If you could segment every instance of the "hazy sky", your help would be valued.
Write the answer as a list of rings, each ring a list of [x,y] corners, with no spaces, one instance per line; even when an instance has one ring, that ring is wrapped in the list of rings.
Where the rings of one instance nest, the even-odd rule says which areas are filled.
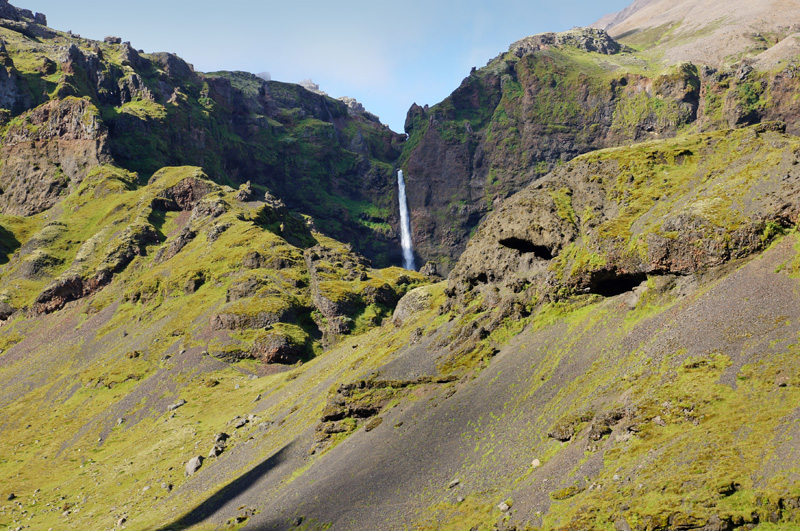
[[[282,1],[229,0],[220,2],[177,0],[138,0],[134,2],[111,2],[107,0],[11,0],[12,4],[46,14],[51,27],[95,39],[114,34],[148,52],[166,51],[176,53],[201,71],[242,70],[255,73],[269,71],[275,80],[294,82],[310,78],[332,97],[348,96],[356,98],[397,132],[402,132],[406,112],[412,103],[435,104],[450,94],[474,66],[481,67],[516,40],[535,33],[564,30],[590,24],[603,15],[624,8],[632,0],[407,0],[403,1],[357,0],[344,3],[290,0]]]

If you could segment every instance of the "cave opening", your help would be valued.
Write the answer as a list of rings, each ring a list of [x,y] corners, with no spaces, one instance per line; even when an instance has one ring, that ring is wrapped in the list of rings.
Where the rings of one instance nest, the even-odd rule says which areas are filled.
[[[510,237],[499,240],[499,244],[507,248],[516,250],[523,254],[527,254],[532,253],[538,257],[547,260],[551,260],[553,257],[551,250],[546,246],[534,244],[534,243],[524,239],[514,237]]]
[[[632,290],[643,282],[647,280],[647,275],[643,273],[632,273],[630,274],[624,274],[611,277],[594,280],[590,283],[589,291],[600,295],[604,297],[611,297],[625,293]]]

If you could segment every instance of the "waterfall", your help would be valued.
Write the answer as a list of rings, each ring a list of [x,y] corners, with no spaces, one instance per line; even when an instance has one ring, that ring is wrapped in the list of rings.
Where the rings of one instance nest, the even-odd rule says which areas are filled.
[[[402,170],[398,170],[397,175],[398,179],[401,234],[401,244],[403,255],[403,268],[411,270],[416,270],[413,249],[413,243],[411,233],[410,218],[407,201],[404,177]]]

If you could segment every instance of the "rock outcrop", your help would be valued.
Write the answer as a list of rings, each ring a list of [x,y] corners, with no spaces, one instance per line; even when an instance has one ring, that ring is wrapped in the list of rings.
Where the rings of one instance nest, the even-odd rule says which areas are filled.
[[[530,36],[516,42],[510,46],[509,53],[521,58],[526,55],[556,47],[570,46],[586,52],[593,52],[608,55],[619,53],[626,48],[611,38],[604,29],[579,28],[561,33],[547,33]]]
[[[777,123],[683,139],[602,151],[581,157],[546,176],[504,203],[481,227],[450,276],[450,294],[463,304],[482,293],[487,305],[496,305],[499,297],[531,304],[586,292],[609,296],[629,291],[653,275],[687,275],[747,256],[763,249],[774,237],[796,224],[800,215],[800,173],[798,166],[800,147],[794,137],[783,134],[784,124]]]
[[[708,131],[772,121],[786,122],[788,133],[796,134],[800,107],[794,96],[800,86],[792,36],[762,54],[712,66],[677,61],[666,67],[618,43],[602,30],[575,30],[560,34],[542,34],[523,39],[481,69],[474,70],[446,100],[432,107],[411,106],[406,120],[407,144],[400,161],[406,176],[416,252],[424,260],[433,260],[447,274],[479,224],[508,197],[567,161],[588,151],[672,137],[688,126]]]
[[[5,161],[0,172],[0,211],[6,214],[29,215],[41,212],[53,206],[68,189],[79,184],[91,169],[111,161],[107,130],[100,118],[97,108],[86,100],[70,97],[62,100],[54,100],[40,106],[21,116],[9,125],[0,153]]]

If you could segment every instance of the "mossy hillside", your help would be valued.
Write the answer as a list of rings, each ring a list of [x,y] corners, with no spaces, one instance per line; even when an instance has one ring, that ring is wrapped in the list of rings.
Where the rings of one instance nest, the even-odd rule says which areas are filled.
[[[129,226],[126,222],[137,218],[135,202],[122,194],[135,186],[136,176],[115,168],[101,167],[89,174],[86,181],[68,198],[56,220],[53,212],[25,219],[25,224],[15,223],[15,218],[3,216],[2,224],[9,226],[15,239],[25,245],[3,270],[4,293],[13,306],[18,308],[30,305],[38,293],[51,279],[68,272],[83,274],[96,270],[111,251],[122,243],[124,229]],[[48,253],[56,265],[28,279],[34,282],[22,282],[28,275],[19,271],[30,253]],[[25,229],[34,223],[42,228],[31,235]]]
[[[305,257],[311,279],[311,293],[316,309],[311,315],[323,334],[323,345],[335,342],[342,329],[357,333],[382,322],[389,315],[401,297],[411,289],[427,282],[419,273],[395,267],[370,271],[368,262],[354,253],[351,245],[342,243],[320,235],[318,239],[319,245],[306,250]],[[340,271],[347,271],[345,276]]]
[[[770,313],[765,305],[777,298],[752,299],[750,315],[758,318],[730,326],[719,324],[733,314],[722,311],[710,317],[709,327],[724,339],[706,338],[719,352],[705,352],[706,346],[690,336],[675,339],[669,331],[697,325],[695,308],[729,304],[772,285],[776,295],[794,292],[780,283],[790,279],[791,267],[778,268],[794,259],[795,236],[790,234],[771,248],[782,254],[747,263],[737,277],[705,282],[694,292],[651,285],[652,297],[644,296],[632,311],[627,303],[592,295],[545,307],[489,337],[504,352],[483,362],[483,370],[453,387],[457,397],[464,392],[489,393],[493,400],[467,399],[471,422],[460,432],[469,449],[456,473],[463,486],[456,492],[446,489],[450,474],[443,484],[413,491],[420,508],[406,514],[432,528],[455,529],[465,523],[488,526],[507,518],[518,527],[601,527],[622,513],[629,523],[691,517],[700,520],[757,510],[764,520],[775,510],[755,500],[791,499],[791,482],[751,488],[733,475],[719,486],[704,480],[709,471],[746,470],[763,462],[747,448],[764,445],[764,438],[793,404],[768,391],[786,374],[787,392],[794,393],[793,375],[785,373],[796,350],[796,320],[784,310],[785,300]],[[329,392],[343,383],[358,381],[400,353],[416,329],[433,330],[449,317],[425,309],[400,328],[389,325],[343,341],[338,348],[286,373],[248,381],[239,370],[252,367],[244,363],[227,370],[185,343],[167,319],[153,319],[154,327],[129,329],[129,336],[116,335],[120,327],[104,328],[117,347],[98,350],[88,342],[69,340],[41,356],[86,351],[116,356],[105,366],[94,364],[84,380],[91,384],[70,407],[92,408],[86,398],[109,389],[97,383],[104,378],[122,393],[142,384],[141,392],[125,402],[124,422],[105,438],[92,462],[79,459],[103,434],[98,428],[81,430],[84,438],[70,438],[71,450],[49,463],[60,475],[60,490],[17,462],[10,473],[23,495],[41,487],[36,506],[26,508],[36,522],[54,526],[63,510],[40,514],[43,499],[74,504],[67,522],[77,527],[92,519],[107,519],[111,526],[118,514],[108,515],[109,500],[129,518],[129,526],[146,529],[175,522],[173,506],[193,508],[277,451],[318,422]],[[259,417],[235,435],[229,456],[207,461],[197,478],[183,479],[181,465],[193,455],[204,454],[215,433],[250,411]],[[435,390],[387,402],[384,417],[412,426],[423,419],[395,417],[414,403],[445,415],[437,426],[453,431],[460,406],[450,401],[437,407],[422,398],[438,396]],[[343,444],[293,467],[292,488],[324,488],[311,480],[313,467],[336,457]],[[55,321],[72,316],[75,333],[92,333],[104,312],[81,318],[78,306],[47,317]],[[149,377],[179,383],[179,389],[167,387],[158,405],[139,404]],[[574,424],[573,440],[565,445],[546,436],[551,427],[566,419],[587,419]],[[30,431],[34,441],[52,441],[43,455],[61,444],[55,439],[71,436],[58,410],[60,429],[46,437]],[[611,422],[609,434],[597,420],[620,408],[627,412],[621,424]],[[703,443],[710,437],[734,446],[729,456]],[[695,462],[670,468],[667,462],[677,455],[697,456]],[[165,407],[181,397],[188,401],[171,420]],[[770,278],[742,282],[741,275],[752,275],[752,267],[767,272]],[[466,310],[456,317],[466,325],[482,317]],[[368,442],[359,428],[347,438],[348,444]],[[122,409],[113,408],[101,417],[113,426]],[[745,439],[732,428],[744,422],[753,429]],[[158,490],[164,480],[179,487],[172,495]],[[512,515],[504,515],[496,505],[511,499]],[[150,455],[159,455],[160,469],[152,470]],[[108,462],[123,464],[108,477]],[[234,515],[220,512],[215,521],[223,522]],[[385,399],[362,392],[357,399]],[[647,485],[631,496],[625,488]],[[85,486],[87,476],[100,484],[92,488]],[[725,295],[734,286],[750,291]],[[743,466],[735,449],[741,449],[747,457]],[[326,523],[318,513],[299,512]],[[742,382],[763,377],[753,388]],[[455,494],[464,495],[469,502],[456,503]],[[543,464],[537,469],[530,465],[534,456]],[[783,510],[780,521],[787,522],[792,514]],[[152,435],[166,429],[171,435],[158,438]],[[70,485],[68,500],[57,500]],[[33,324],[18,321],[12,330]],[[531,490],[545,494],[546,505]],[[76,365],[62,364],[67,373]],[[255,436],[256,446],[244,442]],[[180,367],[182,376],[169,374]],[[399,436],[395,444],[409,444]]]
[[[705,218],[712,226],[731,232],[740,228],[759,202],[769,195],[771,185],[776,182],[782,169],[792,164],[791,158],[799,146],[794,144],[793,137],[776,134],[767,129],[758,126],[743,131],[726,131],[668,141],[660,144],[643,144],[624,153],[620,150],[611,150],[586,157],[585,161],[615,160],[620,171],[616,179],[607,184],[601,175],[590,177],[598,182],[602,181],[608,200],[621,206],[619,217],[612,222],[598,225],[598,233],[613,238],[631,239],[634,230],[638,241],[644,240],[648,231],[656,230],[656,223],[668,216],[685,212]]]
[[[145,231],[163,240],[167,235],[158,232],[162,227],[152,224],[156,197],[166,189],[187,178],[208,179],[198,168],[182,168],[161,172],[152,187],[141,187],[137,175],[112,166],[103,166],[92,170],[75,191],[65,198],[58,210],[40,214],[33,218],[42,220],[43,228],[35,234],[26,237],[22,230],[17,237],[24,239],[25,244],[13,263],[3,272],[6,279],[15,278],[15,265],[23,261],[27,253],[35,251],[45,252],[54,257],[60,265],[39,281],[46,283],[55,277],[76,274],[87,278],[103,268],[118,274],[131,259],[129,252],[145,252],[139,247],[138,235]],[[34,293],[26,292],[14,296],[17,307],[28,306]],[[208,180],[208,186],[214,185]]]
[[[431,487],[418,491],[429,507],[414,513],[414,520],[431,524],[422,528],[456,529],[465,522],[487,525],[508,519],[519,528],[539,528],[552,503],[554,515],[559,515],[562,507],[572,511],[578,499],[597,478],[597,447],[623,446],[644,431],[636,426],[651,414],[631,418],[633,424],[611,422],[611,434],[603,428],[607,415],[619,409],[636,412],[639,405],[633,398],[664,387],[645,379],[650,370],[671,381],[671,370],[683,376],[688,371],[708,371],[712,382],[729,363],[724,360],[687,358],[687,350],[669,345],[662,350],[650,332],[662,326],[661,321],[714,290],[714,281],[687,299],[682,290],[666,291],[667,299],[650,308],[647,303],[631,311],[616,301],[606,301],[596,296],[576,305],[545,310],[533,336],[518,336],[515,346],[488,363],[474,387],[495,389],[488,408],[478,407],[472,395],[462,406],[470,408],[472,421],[464,427],[464,438],[472,441],[473,452],[463,452],[465,466],[431,482]],[[688,419],[680,408],[692,409],[685,396],[694,396],[691,380],[682,379],[655,400],[670,398],[675,416],[666,421],[689,427],[698,419],[691,415]],[[584,420],[575,424],[576,435],[567,446],[546,436],[550,427],[570,417]],[[763,323],[770,332],[793,339],[795,329],[779,315],[775,324]],[[441,428],[450,432],[460,406],[447,402]],[[572,364],[586,364],[586,374],[565,387],[564,377]],[[726,514],[715,507],[693,513],[698,521]],[[603,488],[614,488],[618,481],[611,478],[618,470],[602,469]],[[734,334],[716,345],[736,350],[740,335]],[[602,522],[575,521],[578,528],[602,528]],[[546,396],[551,405],[532,406],[530,400],[536,396]],[[504,515],[495,505],[508,500],[514,511]],[[629,501],[636,498],[616,496],[616,500],[625,499],[635,515],[644,510]],[[758,354],[757,340],[749,345],[745,357]],[[738,427],[742,418],[735,414],[723,421]],[[703,446],[694,434],[685,441],[697,449]],[[754,323],[749,333],[761,338],[762,326]],[[546,504],[542,505],[538,494],[531,498],[530,488],[545,494]],[[568,460],[582,455],[584,446],[592,448],[576,464]],[[461,487],[446,488],[453,477],[460,479]],[[540,459],[541,469],[530,466],[531,456]],[[688,494],[681,509],[688,510],[693,498]],[[665,508],[663,513],[678,519],[684,517]],[[761,421],[747,415],[747,421],[761,427]],[[455,498],[457,494],[471,501],[458,503]],[[601,434],[596,443],[587,433]],[[512,353],[518,348],[525,353],[523,358]],[[566,528],[573,523],[565,522],[554,528]],[[594,510],[590,504],[583,509],[585,513]],[[549,518],[544,528],[553,528]],[[758,466],[758,458],[748,464]],[[708,490],[723,498],[714,488]],[[705,385],[702,377],[695,384]],[[775,360],[785,366],[785,360]]]
[[[219,72],[207,76],[193,72],[181,59],[167,54],[138,54],[128,46],[93,41],[61,32],[45,32],[37,39],[2,27],[2,37],[20,76],[19,89],[28,98],[24,107],[9,110],[9,119],[28,109],[52,99],[74,96],[91,99],[109,132],[109,147],[117,164],[146,178],[164,166],[200,165],[215,182],[236,185],[248,180],[280,196],[291,208],[302,209],[319,221],[318,228],[353,243],[383,266],[392,262],[395,233],[389,222],[395,206],[392,202],[394,177],[391,165],[398,154],[399,137],[366,113],[349,113],[344,103],[309,92],[298,86],[260,80],[251,74]]]
[[[198,167],[165,168],[155,174],[144,187],[136,175],[117,168],[105,167],[92,172],[80,186],[62,202],[60,217],[53,219],[53,210],[36,218],[50,216],[43,228],[32,235],[21,225],[12,237],[22,239],[23,250],[14,256],[3,274],[2,295],[15,308],[36,307],[47,287],[75,276],[84,280],[83,294],[69,296],[47,312],[85,294],[96,278],[104,279],[91,303],[92,313],[114,305],[118,309],[107,329],[133,321],[166,319],[174,335],[186,338],[187,344],[198,345],[197,334],[206,334],[209,349],[226,359],[254,357],[260,345],[280,337],[287,341],[276,346],[306,360],[320,353],[319,332],[312,316],[317,311],[311,296],[312,287],[333,300],[346,299],[354,301],[351,318],[358,324],[350,329],[360,333],[374,326],[390,313],[393,304],[413,284],[401,270],[374,271],[363,265],[363,275],[354,278],[346,260],[328,264],[318,285],[312,285],[301,249],[294,244],[310,245],[319,239],[332,249],[346,247],[318,233],[313,237],[303,222],[287,211],[262,204],[240,204],[235,190],[213,184]],[[369,290],[391,293],[387,300],[365,297]],[[268,334],[256,334],[251,330],[266,326],[274,328]],[[38,264],[33,277],[27,264],[35,259]],[[356,261],[364,261],[348,248],[347,253]],[[418,283],[423,277],[409,272]]]
[[[652,529],[679,518],[698,522],[718,518],[723,521],[744,523],[797,517],[787,506],[781,515],[779,499],[797,495],[790,486],[797,473],[789,468],[768,481],[754,481],[756,467],[770,458],[770,443],[764,444],[764,433],[780,433],[783,422],[792,413],[791,400],[783,391],[775,395],[776,377],[797,354],[793,344],[784,353],[756,363],[759,376],[754,378],[754,367],[742,365],[734,389],[719,381],[732,362],[727,356],[717,354],[686,360],[664,376],[665,363],[674,366],[674,362],[662,361],[661,372],[641,366],[618,380],[618,388],[634,387],[631,395],[637,397],[635,421],[646,421],[641,430],[637,429],[634,442],[605,451],[604,464],[608,472],[586,482],[566,496],[568,502],[554,505],[544,523],[544,528],[560,528],[565,525],[594,528],[612,525],[622,516],[633,526]],[[748,429],[730,429],[744,424]],[[780,447],[780,436],[772,444]],[[775,325],[784,324],[779,316]]]
[[[462,436],[475,446],[461,470],[449,473],[471,488],[456,492],[470,502],[455,502],[455,493],[444,492],[433,497],[442,501],[423,512],[430,529],[460,529],[466,521],[486,529],[508,517],[520,529],[606,529],[621,525],[622,518],[633,528],[658,529],[692,521],[700,526],[716,521],[738,525],[768,520],[790,528],[796,521],[797,473],[793,468],[769,465],[786,455],[790,426],[794,425],[792,360],[798,356],[796,323],[789,322],[782,302],[769,314],[770,302],[759,302],[739,328],[716,327],[724,311],[686,329],[714,330],[714,338],[696,345],[668,333],[670,340],[661,341],[666,321],[687,325],[682,313],[697,302],[722,296],[725,301],[739,298],[738,280],[714,280],[711,273],[694,292],[651,282],[633,310],[623,301],[592,298],[545,306],[523,321],[528,328],[510,343],[515,346],[488,363],[477,378],[481,386],[496,385],[496,406],[468,425]],[[759,259],[739,270],[770,270],[794,253],[789,250],[796,241],[795,235],[772,246],[773,258]],[[561,424],[574,430],[567,443],[560,443],[547,434]],[[518,510],[504,515],[494,506],[509,498]],[[586,372],[578,376],[569,366],[585,364]],[[526,372],[514,378],[505,374],[509,367]],[[517,349],[527,353],[524,362],[512,352]],[[533,407],[534,396],[547,397]],[[762,287],[740,290],[755,294]],[[540,464],[531,466],[533,456]]]
[[[252,367],[244,363],[230,366],[204,356],[184,337],[174,335],[174,324],[167,318],[142,312],[129,314],[122,323],[147,322],[151,325],[131,327],[116,321],[112,310],[81,316],[82,307],[65,310],[49,317],[51,324],[72,329],[59,347],[44,347],[30,358],[54,356],[64,362],[50,373],[51,384],[23,393],[24,397],[3,407],[11,419],[23,414],[25,404],[53,402],[46,416],[40,416],[32,427],[15,423],[1,443],[15,449],[14,457],[0,463],[25,507],[25,515],[10,506],[3,511],[10,521],[30,517],[31,525],[50,526],[114,525],[121,516],[127,516],[129,528],[154,529],[161,525],[181,528],[181,515],[267,457],[291,443],[301,433],[317,423],[328,389],[357,379],[387,361],[407,340],[407,331],[388,325],[344,342],[331,356],[324,355],[285,373],[254,379],[249,378]],[[233,435],[222,457],[205,461],[203,471],[209,476],[185,479],[182,465],[194,455],[204,455],[212,445],[214,435],[222,431]],[[257,416],[242,429],[233,430],[231,420],[250,414]],[[33,322],[18,321],[12,326],[24,331],[30,339]],[[432,310],[420,312],[409,325],[430,320]],[[172,413],[166,407],[181,398],[188,403]],[[164,490],[161,484],[174,485],[175,491]],[[38,467],[38,461],[47,461],[47,469]],[[254,446],[246,441],[251,438],[259,443]],[[191,300],[186,310],[198,303]]]

